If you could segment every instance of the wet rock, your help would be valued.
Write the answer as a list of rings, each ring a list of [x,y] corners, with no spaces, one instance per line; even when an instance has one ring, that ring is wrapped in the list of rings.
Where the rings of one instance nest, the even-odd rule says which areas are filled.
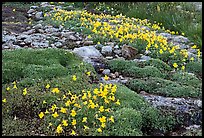
[[[73,53],[75,53],[81,57],[100,57],[98,58],[102,57],[102,54],[93,46],[83,46],[85,47],[75,48],[74,47]]]
[[[110,75],[110,69],[104,69],[102,73],[102,74],[106,75]]]
[[[101,52],[104,56],[111,56],[112,54],[112,47],[110,46],[103,46]]]

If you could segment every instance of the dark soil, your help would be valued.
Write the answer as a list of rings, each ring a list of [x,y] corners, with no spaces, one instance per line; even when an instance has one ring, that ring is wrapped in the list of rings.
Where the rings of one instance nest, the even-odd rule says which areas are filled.
[[[18,34],[24,31],[25,31],[26,27],[31,26],[27,23],[29,22],[27,15],[27,11],[29,10],[28,7],[15,7],[3,4],[2,5],[2,30],[3,30],[16,33]],[[12,10],[15,9],[15,11]]]

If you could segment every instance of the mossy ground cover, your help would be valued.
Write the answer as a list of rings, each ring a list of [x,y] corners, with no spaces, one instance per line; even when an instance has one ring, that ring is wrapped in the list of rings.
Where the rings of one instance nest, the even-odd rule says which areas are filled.
[[[114,72],[116,71],[123,74],[125,76],[129,76],[133,78],[134,79],[129,80],[127,84],[128,87],[137,92],[144,91],[165,96],[182,97],[199,97],[201,96],[202,86],[202,82],[196,75],[190,74],[186,72],[178,71],[172,72],[173,70],[172,68],[162,61],[158,59],[151,59],[151,60],[143,62],[137,63],[139,62],[120,60],[115,60],[109,61],[107,62],[107,66]],[[198,62],[194,62],[196,63],[188,63],[191,65],[191,64],[195,64],[198,66],[197,69],[192,70],[192,72],[198,72],[203,73],[198,70],[202,67],[200,66]],[[188,71],[190,67],[192,68],[192,66],[187,65],[188,69],[187,68]]]
[[[64,95],[69,91],[76,94],[82,94],[82,90],[92,90],[98,87],[98,84],[90,84],[90,76],[87,76],[86,72],[91,72],[91,76],[95,76],[95,72],[91,65],[83,63],[80,59],[73,54],[64,50],[54,49],[35,50],[21,49],[23,50],[7,51],[3,51],[3,71],[2,97],[4,101],[2,102],[3,135],[38,135],[42,134],[49,135],[56,135],[55,131],[50,132],[43,120],[39,119],[39,113],[43,111],[43,112],[54,103],[61,105],[63,104],[60,97]],[[75,131],[81,135],[147,135],[149,131],[143,131],[143,129],[148,127],[152,131],[157,128],[160,128],[168,130],[169,128],[163,125],[161,121],[164,117],[159,117],[159,111],[152,107],[141,97],[126,87],[121,85],[117,84],[117,91],[115,97],[120,100],[120,106],[113,106],[111,107],[114,118],[114,123],[111,125],[101,133],[97,133],[94,131],[83,132],[79,129]],[[53,92],[53,88],[58,88],[60,92],[59,96]],[[15,70],[16,77],[10,74]],[[73,80],[73,75],[76,75],[76,81]],[[14,64],[10,64],[15,62],[21,66],[17,66]],[[56,73],[55,76],[49,76],[50,73],[52,74]],[[40,67],[37,66],[41,66],[40,70],[35,71]],[[52,72],[47,72],[51,68]],[[21,69],[17,70],[18,67],[22,67]],[[42,103],[46,100],[46,104]],[[90,130],[94,130],[94,128],[90,128]],[[54,69],[53,66],[57,66]],[[62,66],[59,69],[58,66]],[[11,121],[13,125],[11,126]],[[15,83],[11,82],[15,81]]]

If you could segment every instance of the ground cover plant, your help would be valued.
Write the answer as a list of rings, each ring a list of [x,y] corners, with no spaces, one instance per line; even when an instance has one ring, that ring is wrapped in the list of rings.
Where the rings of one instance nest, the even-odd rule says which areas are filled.
[[[173,131],[179,123],[174,114],[167,112],[162,112],[148,103],[139,93],[142,91],[152,94],[171,97],[196,98],[200,98],[202,94],[202,65],[200,41],[199,34],[195,36],[190,35],[190,29],[185,26],[177,25],[180,20],[176,15],[173,28],[166,20],[161,25],[161,18],[153,16],[148,16],[150,11],[156,11],[151,7],[156,7],[162,17],[162,11],[169,7],[166,3],[149,3],[148,12],[144,14],[144,19],[140,18],[141,15],[135,11],[131,11],[123,12],[126,5],[130,10],[135,6],[141,6],[138,11],[144,8],[144,3],[124,4],[123,6],[119,3],[114,4],[101,2],[86,3],[56,2],[50,2],[50,4],[63,7],[62,9],[54,8],[54,12],[49,12],[51,8],[42,9],[44,16],[42,25],[52,25],[56,27],[63,26],[67,29],[81,33],[87,40],[91,40],[98,46],[101,44],[106,45],[106,42],[112,42],[120,47],[127,45],[134,47],[142,54],[149,51],[150,60],[139,62],[132,60],[128,60],[118,59],[106,61],[106,65],[113,73],[117,72],[121,75],[130,78],[125,85],[117,83],[106,83],[110,78],[106,75],[99,76],[92,65],[83,61],[84,60],[68,50],[60,49],[28,49],[2,50],[2,135],[45,136],[148,136],[155,135],[156,130],[164,134]],[[172,34],[179,34],[192,38],[196,38],[196,44],[190,48],[196,50],[197,54],[194,58],[189,58],[188,51],[179,48],[179,46],[168,43],[167,39],[161,35],[157,35],[157,32],[168,32]],[[19,2],[17,5],[5,4],[8,6],[18,6]],[[154,22],[152,17],[154,17],[159,23]],[[28,24],[37,23],[30,20]],[[104,83],[99,82],[102,76]],[[29,6],[34,3],[30,3],[26,6]],[[149,29],[145,28],[146,25]]]

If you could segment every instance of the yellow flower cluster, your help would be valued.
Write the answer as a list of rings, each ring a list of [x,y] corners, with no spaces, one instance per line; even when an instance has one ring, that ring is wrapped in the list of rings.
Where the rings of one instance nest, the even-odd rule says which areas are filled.
[[[184,55],[182,61],[178,60],[181,62],[178,66],[185,66],[184,61],[188,61],[188,53],[187,51],[183,51],[177,46],[168,43],[166,38],[160,35],[156,35],[156,31],[162,30],[160,31],[167,32],[173,34],[178,34],[178,32],[171,31],[169,30],[165,30],[164,27],[160,27],[161,23],[154,24],[150,23],[147,19],[142,20],[138,18],[131,18],[123,16],[122,15],[122,14],[114,16],[103,14],[103,13],[99,15],[93,14],[86,11],[69,11],[58,9],[53,15],[52,20],[55,21],[59,21],[63,24],[71,20],[74,21],[78,22],[82,25],[80,26],[90,30],[93,33],[88,35],[88,38],[94,38],[96,35],[106,39],[108,41],[113,41],[113,40],[119,43],[120,44],[128,44],[130,45],[135,43],[139,40],[143,41],[146,45],[145,49],[150,51],[154,51],[158,54],[156,55],[161,55],[165,53],[169,54],[176,58],[177,58],[176,52],[177,53],[178,52],[183,55]],[[200,52],[198,52],[198,57],[200,57]],[[146,29],[147,26],[150,29]],[[173,63],[170,64],[173,66]],[[196,46],[193,47],[196,48]]]
[[[82,90],[80,94],[74,94],[73,92],[69,91],[65,93],[57,88],[52,88],[48,83],[45,87],[50,90],[52,94],[58,95],[61,102],[52,101],[54,102],[49,104],[44,99],[42,104],[47,104],[48,107],[45,112],[41,111],[38,115],[40,119],[44,119],[44,121],[48,124],[47,128],[54,130],[57,134],[68,133],[71,135],[79,135],[78,130],[82,128],[85,132],[91,128],[96,128],[97,133],[102,133],[104,129],[106,129],[108,124],[114,123],[114,118],[112,114],[112,107],[121,105],[119,99],[116,99],[115,94],[117,90],[117,86],[112,84],[102,84],[101,82],[99,88],[95,88],[91,91],[92,90]],[[87,76],[89,76],[91,72],[86,72]],[[71,77],[72,81],[77,81],[72,78]],[[75,74],[74,78],[77,76]]]

